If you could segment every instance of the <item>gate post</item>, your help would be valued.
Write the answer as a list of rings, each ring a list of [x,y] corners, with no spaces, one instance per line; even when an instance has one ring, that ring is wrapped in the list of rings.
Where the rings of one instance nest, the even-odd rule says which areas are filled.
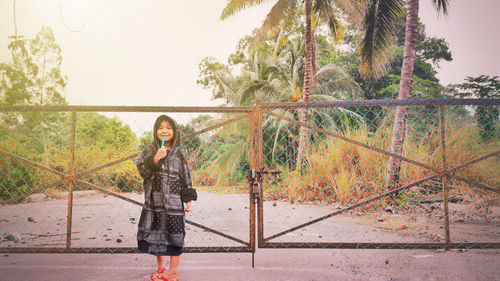
[[[262,192],[260,182],[260,174],[256,173],[260,167],[263,167],[262,160],[263,151],[262,150],[262,111],[259,106],[255,106],[250,119],[250,150],[249,161],[250,165],[249,184],[250,208],[250,245],[252,252],[252,268],[254,265],[254,255],[256,247],[256,232],[256,207],[255,205],[257,202],[258,206],[257,212],[258,218],[257,222],[258,224],[257,230],[258,240],[258,245],[261,246],[263,239],[263,210],[262,201],[263,203]],[[260,185],[260,187],[255,185],[255,184]]]
[[[71,242],[72,220],[73,194],[74,184],[74,180],[73,182],[75,171],[74,172],[75,149],[75,143],[76,121],[76,112],[72,110],[71,115],[71,129],[70,148],[70,152],[69,173],[70,177],[68,183],[68,198],[67,221],[66,245],[66,249],[71,247]]]
[[[264,169],[263,150],[263,139],[262,116],[262,108],[259,106],[255,106],[256,130],[255,138],[254,142],[256,149],[256,158],[255,169],[260,170]],[[262,175],[263,174],[259,173],[256,178],[260,187],[257,199],[258,206],[257,213],[258,218],[257,223],[257,230],[258,246],[262,248],[264,241],[264,237],[263,233],[264,229],[263,208],[263,192]]]
[[[446,174],[447,165],[446,156],[445,133],[444,105],[440,105],[439,108],[440,133],[441,139],[442,163],[442,173],[441,179],[443,187],[443,193],[444,215],[444,220],[445,236],[446,244],[449,245],[451,241],[450,240],[450,227],[449,220],[448,197],[448,189],[447,185],[448,177]]]
[[[253,191],[253,178],[255,174],[251,172],[255,171],[256,163],[256,149],[255,145],[256,133],[256,110],[255,106],[250,118],[250,133],[249,140],[250,144],[249,151],[249,158],[250,170],[248,178],[249,188],[249,200],[250,216],[249,221],[250,225],[249,234],[250,247],[252,254],[252,268],[254,268],[254,255],[256,246],[255,243],[255,197]]]

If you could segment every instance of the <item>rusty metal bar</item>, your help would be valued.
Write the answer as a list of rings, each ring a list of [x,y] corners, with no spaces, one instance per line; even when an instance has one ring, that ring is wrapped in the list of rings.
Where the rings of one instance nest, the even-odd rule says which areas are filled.
[[[76,182],[91,188],[98,191],[102,192],[106,194],[120,199],[134,204],[142,207],[143,205],[144,204],[140,202],[126,197],[117,193],[115,193],[104,188],[93,184],[86,181],[80,179],[76,179]]]
[[[66,247],[69,248],[71,247],[71,242],[72,220],[73,198],[74,181],[73,181],[75,173],[74,161],[75,159],[75,143],[76,121],[76,112],[72,111],[71,114],[71,130],[70,149],[69,174],[71,179],[68,183],[69,192],[68,197],[67,221],[66,243]]]
[[[100,247],[84,248],[53,248],[55,247],[47,248],[12,248],[2,247],[0,249],[0,253],[45,253],[49,254],[54,253],[54,254],[69,253],[110,253],[117,254],[138,253],[138,249],[130,247],[120,247],[116,248],[112,247],[98,248]],[[248,247],[228,247],[222,246],[220,247],[184,247],[183,250],[184,252],[197,253],[230,253],[245,252],[249,252],[252,250]]]
[[[497,188],[492,187],[486,184],[476,181],[472,180],[456,175],[452,175],[451,177],[465,182],[471,185],[476,186],[489,191],[500,193],[500,190]]]
[[[254,253],[256,247],[255,242],[255,223],[256,225],[255,218],[255,213],[256,215],[255,206],[255,201],[253,191],[253,186],[252,181],[249,180],[249,233],[250,247]]]
[[[82,176],[107,168],[125,161],[131,159],[136,158],[139,154],[140,153],[135,153],[130,155],[107,163],[91,169],[89,170],[84,171],[81,173],[79,173],[79,176]]]
[[[443,186],[443,198],[444,220],[445,240],[448,245],[451,241],[450,240],[450,224],[449,219],[448,196],[448,186],[447,188],[448,176],[444,173],[441,178]],[[440,104],[439,109],[439,116],[440,132],[441,144],[442,166],[442,170],[446,172],[447,166],[446,153],[445,130],[445,125],[444,106]]]
[[[164,112],[193,113],[199,113],[203,112],[208,113],[223,113],[246,112],[250,112],[254,109],[251,107],[197,107],[175,106],[0,106],[0,111],[24,111],[47,112],[74,112],[72,111],[81,112]]]
[[[212,112],[216,113],[223,112],[249,112],[253,111],[253,107],[193,107],[171,106],[70,106],[12,106],[0,105],[0,111],[35,111],[39,112],[43,111],[56,112],[69,112],[73,111],[84,112],[173,112]],[[305,103],[299,102],[260,104],[258,105],[264,108],[317,107],[343,107],[376,106],[422,105],[500,105],[500,99],[405,99],[401,100],[360,100],[344,101],[322,102],[309,102]]]
[[[454,174],[457,170],[464,168],[478,162],[485,160],[489,158],[497,155],[500,154],[500,150],[499,150],[492,152],[468,161],[456,166],[449,169],[448,169],[444,172],[448,177],[460,180],[466,182],[471,185],[473,185],[486,190],[499,193],[500,191],[498,188],[495,188],[483,183],[465,178],[461,176]]]
[[[78,176],[81,177],[94,172],[107,168],[133,158],[137,157],[140,153],[135,153],[124,157],[90,169],[78,173]],[[198,134],[204,133],[209,131],[229,124],[241,120],[251,115],[249,114],[244,114],[240,116],[217,124],[213,126],[208,127],[199,131],[185,136],[187,138],[191,138]],[[52,169],[41,165],[27,159],[25,159],[14,154],[4,151],[0,149],[0,154],[4,154],[13,158],[18,159],[26,163],[31,164],[35,166],[55,173],[66,178],[65,174]],[[66,180],[60,180],[56,182],[46,185],[40,188],[43,190],[50,186],[60,184],[66,181]]]
[[[274,242],[266,242],[261,248],[327,248],[350,249],[480,249],[493,248],[495,249],[500,248],[500,243],[470,243],[472,242],[464,243],[392,243],[371,243],[367,242],[359,243],[352,243],[334,242],[330,243],[326,242]]]
[[[34,166],[41,169],[45,170],[58,175],[66,179],[67,181],[70,177],[71,176],[67,174],[50,168],[27,159],[9,152],[0,149],[0,154],[2,154],[18,160],[18,161],[33,165]]]
[[[349,210],[362,206],[365,204],[375,201],[404,190],[427,181],[440,177],[441,172],[430,176],[397,189],[393,190],[381,195],[367,200],[354,205],[349,206],[345,208],[308,222],[279,233],[264,239],[265,243],[269,243],[267,241],[278,237],[307,226],[313,224],[342,213]],[[465,167],[471,165],[480,161],[488,158],[494,156],[500,152],[500,151],[495,151],[497,152],[490,153],[471,160],[467,162],[450,168],[448,171],[454,171]],[[458,177],[453,175],[452,175],[452,177]]]
[[[93,184],[87,182],[82,180],[76,180],[76,181],[85,185],[92,188],[123,200],[134,204],[142,207],[143,203],[140,202],[115,193],[103,188]],[[239,239],[231,236],[210,228],[189,220],[186,220],[186,224],[187,223],[213,233],[221,236],[228,239],[238,242],[242,244],[246,245],[249,243]]]
[[[250,232],[249,230],[250,247],[253,255],[255,252],[256,246],[256,238],[255,240],[256,232],[256,216],[255,195],[253,192],[253,177],[256,176],[251,174],[248,179],[249,185],[249,214]],[[254,111],[250,118],[249,151],[249,157],[250,171],[255,171],[257,168],[257,156],[255,141],[257,133],[256,116],[256,112]],[[253,256],[252,257],[252,266],[253,264]]]
[[[352,243],[334,242],[330,243],[320,242],[316,243],[312,242],[303,243],[291,242],[265,242],[262,248],[311,248],[364,249],[496,249],[500,248],[500,243],[487,243],[481,242],[475,243],[471,242],[463,243],[452,243],[448,244],[442,243],[369,243],[365,242],[361,243]],[[94,247],[90,248],[49,248],[10,248],[4,247],[0,249],[0,253],[45,253],[49,254],[74,253],[110,253],[117,254],[138,253],[138,248],[124,247],[114,248],[115,247],[98,248]],[[251,252],[250,247],[185,247],[182,251],[192,253],[224,253]]]
[[[434,174],[430,176],[402,187],[364,201],[347,207],[316,219],[281,232],[271,236],[264,239],[264,243],[266,244],[270,243],[269,240],[279,237],[291,232],[299,229],[313,224],[334,216],[359,207],[372,202],[378,200],[382,199],[390,195],[397,193],[414,186],[439,177],[441,173],[437,174]],[[493,156],[499,153],[498,150],[497,152],[491,153],[485,155],[469,161],[463,164],[452,167],[447,171],[451,171],[463,168],[470,165]],[[454,175],[451,176],[454,177]]]
[[[76,182],[105,193],[128,202],[135,204],[139,206],[143,206],[142,203],[110,191],[106,189],[90,183],[79,179],[74,179]],[[44,166],[30,160],[21,157],[11,153],[0,150],[0,154],[3,154],[14,158],[26,163],[31,164],[42,169],[50,171],[63,177],[71,179],[70,175]],[[185,221],[195,226],[202,226],[203,229],[214,233],[226,238],[230,239],[243,244],[247,244],[248,243],[239,239],[225,234],[218,231],[201,225],[187,220]]]
[[[136,157],[140,153],[137,153],[130,155],[113,161],[99,166],[91,169],[82,171],[77,173],[75,170],[75,177],[82,177],[89,174],[114,165],[118,164],[122,162]],[[51,186],[61,184],[65,182],[67,180],[61,180],[45,185],[38,188],[44,191]]]
[[[186,219],[186,223],[187,223],[200,228],[223,237],[234,241],[240,243],[244,245],[250,246],[250,243],[234,237],[218,231],[213,229],[197,223]]]
[[[106,189],[82,180],[77,179],[76,181],[82,184],[94,189],[115,197],[142,207],[143,203],[126,197],[119,194],[117,194]],[[231,236],[210,228],[189,220],[186,220],[186,224],[187,223],[213,233],[219,235],[223,237],[237,242],[246,245],[249,243],[239,239]]]
[[[243,115],[236,117],[206,128],[196,132],[186,135],[185,138],[189,139],[199,134],[204,133],[223,126],[230,124],[230,123],[238,121],[247,117],[251,115],[249,114],[243,114]],[[113,161],[88,170],[84,171],[81,173],[79,173],[79,176],[83,176],[93,172],[95,172],[109,167],[120,163],[127,160],[132,159],[138,156],[139,154],[140,153],[135,153],[130,155],[129,155],[119,159]]]
[[[405,105],[409,106],[426,105],[500,105],[500,99],[398,99],[396,100],[361,100],[341,101],[343,100],[324,102],[288,102],[274,103],[258,104],[263,108],[301,108],[306,107],[310,108],[325,107],[350,107],[373,106],[400,106]]]
[[[280,119],[288,121],[297,125],[299,125],[331,136],[353,144],[384,154],[390,156],[394,157],[401,160],[427,169],[432,171],[436,173],[442,173],[442,171],[438,169],[416,161],[407,158],[378,148],[360,142],[343,136],[339,134],[333,133],[317,127],[308,125],[303,122],[297,121],[291,119],[286,116],[280,115],[270,111],[264,110],[268,113]]]
[[[491,157],[500,154],[500,150],[498,150],[493,152],[492,152],[468,161],[447,170],[448,175],[453,176],[450,173],[463,168]]]
[[[263,150],[263,139],[262,116],[262,110],[259,106],[255,106],[255,112],[256,124],[255,122],[256,130],[255,128],[256,133],[254,142],[256,149],[256,161],[255,165],[256,169],[264,169]],[[264,242],[264,221],[263,198],[263,181],[262,174],[258,174],[257,178],[259,181],[260,186],[259,195],[257,199],[257,217],[258,215],[257,236],[258,246],[261,247]]]
[[[435,174],[430,176],[414,182],[402,187],[392,190],[381,195],[376,196],[356,204],[351,205],[342,209],[336,211],[318,218],[297,226],[291,228],[266,238],[264,240],[267,244],[267,241],[284,235],[291,232],[299,229],[313,224],[334,216],[370,203],[400,192],[414,186],[421,184],[425,182],[439,177],[439,175]]]
[[[210,126],[201,130],[195,132],[185,136],[187,139],[191,138],[195,136],[218,128],[243,119],[251,116],[251,114],[250,113],[246,113],[234,118],[224,121],[212,126]]]
[[[500,150],[498,150],[478,157],[451,168],[445,171],[451,178],[455,178],[464,181],[468,183],[490,191],[496,192],[500,192],[499,190],[480,182],[475,181],[467,179],[452,173],[458,170],[462,169],[473,164],[497,155],[500,154]],[[32,161],[0,149],[0,153],[23,162],[48,171],[56,174],[64,178],[64,179],[54,183],[45,186],[40,188],[43,190],[50,186],[65,182],[68,179],[69,175],[47,167]],[[136,157],[140,153],[134,153],[134,154],[121,158],[100,166],[78,173],[78,176],[83,176],[88,174],[111,166]]]

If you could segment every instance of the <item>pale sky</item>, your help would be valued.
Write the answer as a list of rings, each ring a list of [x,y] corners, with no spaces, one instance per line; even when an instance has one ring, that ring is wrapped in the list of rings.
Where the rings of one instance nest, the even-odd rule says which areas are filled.
[[[210,101],[211,93],[196,84],[199,73],[198,64],[204,57],[212,56],[224,62],[235,47],[239,39],[260,25],[274,1],[238,14],[224,22],[218,18],[227,0],[195,0],[183,1],[161,0],[17,0],[17,17],[18,33],[32,39],[44,24],[54,30],[56,40],[62,49],[64,74],[68,76],[68,84],[63,94],[71,105],[144,105],[201,106],[220,105],[221,101]],[[430,0],[420,0],[420,17],[426,25],[428,35],[443,37],[449,42],[454,61],[450,63],[442,62],[438,75],[443,85],[461,82],[466,75],[500,75],[499,21],[500,0],[452,0],[448,18],[437,17]],[[10,61],[10,54],[7,48],[8,36],[14,34],[12,0],[0,0],[0,61]],[[84,28],[79,32],[73,33],[63,24],[57,2],[63,3],[62,15],[72,29]]]

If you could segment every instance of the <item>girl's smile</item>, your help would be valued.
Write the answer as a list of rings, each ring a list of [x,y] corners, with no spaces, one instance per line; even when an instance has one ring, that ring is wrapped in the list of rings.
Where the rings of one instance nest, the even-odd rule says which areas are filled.
[[[165,141],[166,143],[172,140],[173,140],[174,135],[174,131],[170,124],[166,121],[162,121],[156,133],[157,138],[160,140],[162,140],[163,136],[165,136]]]

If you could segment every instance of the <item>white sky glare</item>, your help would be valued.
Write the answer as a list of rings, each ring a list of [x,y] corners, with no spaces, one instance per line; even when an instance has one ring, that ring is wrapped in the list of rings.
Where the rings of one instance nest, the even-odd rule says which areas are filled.
[[[31,38],[45,25],[53,29],[57,43],[62,47],[63,73],[68,76],[68,84],[63,94],[71,105],[150,105],[173,106],[208,106],[219,105],[222,101],[211,101],[211,93],[196,84],[199,74],[198,65],[204,57],[212,56],[223,62],[227,61],[228,55],[234,51],[238,40],[260,25],[275,1],[244,11],[225,21],[218,20],[227,0],[192,0],[188,1],[156,0],[16,0],[18,34]],[[428,35],[445,38],[449,42],[454,62],[442,62],[438,75],[443,85],[462,82],[464,76],[491,75],[500,75],[500,60],[498,27],[500,22],[496,14],[500,9],[500,0],[451,0],[448,17],[437,17],[430,0],[420,0],[420,17],[426,26]],[[9,35],[14,35],[13,0],[0,0],[0,62],[10,61],[10,53],[7,48]],[[63,5],[62,14],[69,27],[82,30],[76,33],[70,31],[61,18],[58,3]]]

